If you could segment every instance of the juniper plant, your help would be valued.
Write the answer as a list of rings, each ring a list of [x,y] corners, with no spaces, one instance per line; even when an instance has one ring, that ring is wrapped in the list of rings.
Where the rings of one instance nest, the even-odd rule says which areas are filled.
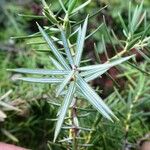
[[[88,15],[84,21],[83,25],[81,28],[82,20],[78,23],[72,25],[72,21],[69,19],[73,16],[81,9],[91,2],[90,0],[86,2],[78,7],[76,7],[77,0],[70,0],[69,3],[64,4],[61,0],[59,0],[62,9],[65,13],[65,17],[63,19],[58,16],[59,12],[55,16],[47,4],[44,0],[43,1],[43,14],[42,18],[47,18],[51,23],[53,25],[44,29],[37,23],[39,33],[26,37],[23,36],[18,38],[33,38],[41,36],[45,40],[41,43],[47,44],[51,53],[50,59],[56,69],[52,70],[44,69],[27,69],[23,68],[13,69],[9,69],[9,70],[20,73],[29,74],[33,74],[42,75],[42,78],[24,77],[17,78],[24,81],[38,83],[55,84],[56,86],[56,96],[64,96],[63,101],[57,114],[57,121],[55,129],[54,138],[54,142],[55,142],[62,128],[63,129],[69,129],[69,138],[64,139],[61,141],[71,143],[74,150],[80,149],[77,139],[79,138],[80,132],[87,128],[80,127],[78,119],[77,110],[81,108],[78,104],[78,101],[81,97],[85,99],[104,117],[111,121],[117,118],[111,110],[105,103],[92,87],[90,86],[89,82],[95,79],[108,71],[112,67],[120,64],[135,56],[121,57],[121,56],[136,45],[141,46],[139,42],[140,37],[136,38],[137,40],[133,39],[134,32],[141,22],[137,23],[136,17],[133,14],[132,24],[130,25],[133,30],[129,33],[120,15],[120,19],[125,30],[123,31],[128,38],[125,47],[123,46],[123,50],[105,63],[101,64],[85,65],[86,66],[81,65],[81,62],[85,61],[82,57],[84,46],[85,40],[98,31],[101,25],[93,32],[87,36],[86,35],[87,27],[89,18],[93,17],[96,13],[92,15]],[[62,126],[67,118],[67,114],[69,114],[69,118],[70,120],[68,126]],[[71,42],[70,38],[77,34],[76,43]],[[142,4],[141,7],[137,9],[138,15],[140,15]],[[73,27],[79,25],[79,26],[75,31]],[[53,35],[57,32],[57,37]],[[56,45],[63,46],[61,48]],[[32,15],[28,17],[33,17]],[[84,146],[86,145],[79,145]],[[71,31],[74,30],[74,32]],[[145,42],[145,40],[142,41]]]

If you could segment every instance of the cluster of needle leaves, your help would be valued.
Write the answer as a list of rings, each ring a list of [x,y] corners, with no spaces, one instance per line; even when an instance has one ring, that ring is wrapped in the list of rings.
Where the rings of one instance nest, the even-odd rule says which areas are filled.
[[[149,98],[150,96],[149,91],[149,87],[150,83],[149,80],[149,76],[145,76],[145,75],[129,65],[125,65],[124,67],[129,69],[127,71],[120,76],[127,77],[128,81],[127,88],[125,89],[121,92],[115,87],[114,88],[114,92],[109,96],[105,99],[109,105],[114,111],[120,120],[121,121],[117,122],[111,123],[104,120],[102,118],[98,113],[94,113],[92,114],[93,118],[95,115],[95,120],[92,126],[93,131],[89,134],[90,140],[90,142],[94,144],[94,149],[104,148],[105,149],[124,149],[122,150],[129,149],[136,149],[134,150],[140,149],[141,144],[144,140],[146,141],[149,139],[145,135],[149,135],[149,131],[150,127],[149,122],[149,114],[150,116],[149,110],[150,102]],[[147,63],[142,63],[144,64],[140,64],[141,69],[145,70],[144,69],[149,66]],[[104,134],[100,133],[104,132]],[[97,122],[102,122],[100,123]]]
[[[107,72],[110,68],[129,60],[130,58],[134,58],[134,55],[122,57],[123,54],[129,54],[128,52],[132,49],[136,47],[144,57],[149,58],[142,52],[142,48],[148,45],[149,37],[146,37],[147,31],[149,27],[140,33],[136,33],[138,28],[145,17],[146,13],[142,14],[142,8],[143,4],[137,7],[133,15],[129,14],[129,26],[127,27],[120,14],[119,16],[120,20],[123,27],[123,32],[126,38],[125,44],[118,40],[114,32],[112,32],[116,40],[123,49],[121,52],[116,53],[116,55],[108,60],[107,62],[103,63],[87,65],[88,64],[81,65],[82,62],[87,61],[82,56],[84,48],[85,40],[90,37],[99,30],[100,26],[97,29],[87,36],[86,35],[88,23],[89,18],[91,18],[97,14],[88,15],[85,20],[77,23],[71,20],[75,14],[82,9],[91,2],[90,0],[81,5],[76,7],[77,0],[70,0],[69,3],[64,4],[61,0],[59,0],[61,7],[61,11],[65,11],[65,17],[63,18],[58,17],[59,12],[55,16],[51,9],[44,0],[43,1],[43,17],[47,19],[52,25],[43,29],[37,22],[39,33],[26,37],[16,37],[19,38],[33,38],[41,36],[44,40],[43,43],[47,45],[50,53],[50,59],[56,69],[51,70],[49,69],[28,69],[24,68],[10,69],[8,70],[12,71],[25,74],[41,75],[41,77],[21,77],[17,79],[19,80],[37,83],[54,84],[56,87],[56,96],[63,96],[63,101],[61,105],[57,114],[57,119],[54,136],[54,142],[55,142],[60,132],[64,122],[69,110],[75,108],[71,105],[81,97],[88,101],[101,115],[111,121],[117,118],[111,110],[105,103],[92,87],[88,84],[93,80],[99,77],[103,74]],[[75,127],[72,125],[67,126],[68,129],[73,128],[80,130],[81,128],[79,125],[77,117],[76,119],[75,117],[74,122]],[[71,39],[72,35],[76,37],[76,41],[72,43]],[[73,114],[76,116],[78,114]],[[111,42],[111,36],[110,39]]]

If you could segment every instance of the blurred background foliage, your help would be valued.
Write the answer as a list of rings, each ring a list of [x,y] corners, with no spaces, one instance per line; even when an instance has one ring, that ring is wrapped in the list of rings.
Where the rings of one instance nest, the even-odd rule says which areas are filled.
[[[54,128],[54,122],[49,119],[55,118],[56,112],[55,106],[50,103],[59,100],[55,98],[55,92],[53,86],[38,84],[31,84],[16,82],[15,80],[16,76],[22,76],[19,74],[12,74],[6,71],[7,68],[17,68],[21,67],[28,68],[53,68],[47,53],[36,52],[37,49],[46,49],[47,47],[43,45],[32,45],[33,42],[41,41],[41,38],[31,39],[26,40],[12,39],[9,37],[27,35],[32,34],[38,31],[36,24],[37,21],[42,25],[48,25],[47,21],[43,19],[22,17],[18,14],[42,15],[42,6],[40,0],[0,0],[0,110],[3,109],[0,113],[0,141],[11,143],[36,150],[57,149],[63,149],[63,145],[52,143]],[[89,148],[89,150],[107,150],[122,149],[127,150],[139,148],[141,143],[150,136],[149,134],[150,130],[150,87],[150,82],[149,77],[132,67],[127,65],[123,67],[128,71],[123,73],[114,68],[109,72],[116,80],[119,84],[121,88],[114,88],[115,84],[107,76],[99,80],[94,81],[93,86],[97,87],[98,91],[105,100],[110,106],[120,120],[119,122],[111,123],[104,119],[98,114],[95,111],[86,118],[81,119],[81,124],[85,123],[84,119],[86,120],[86,126],[90,128],[94,117],[95,121],[91,127],[96,130],[89,133],[89,136],[85,138],[87,142],[94,144],[94,147]],[[93,30],[103,22],[103,15],[105,16],[106,22],[109,29],[113,29],[119,38],[123,38],[121,24],[118,18],[118,13],[122,14],[124,21],[128,24],[127,14],[129,1],[121,0],[91,0],[93,1],[74,18],[77,20],[83,20],[87,14],[91,14],[103,6],[108,5],[106,9],[102,10],[99,14],[90,20],[88,32]],[[85,56],[95,61],[95,56],[93,55],[94,47],[94,43],[97,43],[97,47],[101,54],[100,56],[102,60],[105,60],[104,50],[101,46],[102,41],[101,36],[103,34],[105,38],[106,45],[108,50],[108,55],[113,50],[112,46],[109,41],[103,27],[87,41],[86,40]],[[149,73],[150,64],[148,60],[145,60],[138,54],[138,65]],[[150,0],[144,0],[144,10],[147,10],[147,21],[150,25]],[[47,0],[47,3],[51,3],[51,7],[55,13],[60,9],[60,5],[58,1]],[[9,107],[4,109],[1,101],[6,103],[11,106],[18,107],[21,111],[16,111]],[[134,10],[137,4],[141,2],[140,0],[131,0]],[[78,0],[79,5],[85,1],[83,0]],[[8,95],[6,94],[9,90],[13,90]],[[133,103],[133,108],[131,107]]]

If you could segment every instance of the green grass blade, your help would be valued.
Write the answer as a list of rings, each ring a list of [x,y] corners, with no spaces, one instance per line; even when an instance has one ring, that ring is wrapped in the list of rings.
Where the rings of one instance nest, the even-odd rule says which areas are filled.
[[[34,38],[41,37],[41,33],[40,32],[36,32],[36,33],[26,36],[26,35],[14,37],[11,37],[11,39],[23,39],[21,40],[26,39]],[[54,33],[58,33],[59,32],[57,28],[53,28],[51,25],[51,28],[48,28],[44,29],[45,33],[46,31],[48,35]]]
[[[114,38],[118,44],[123,50],[124,48],[124,46],[118,38],[113,29],[111,29],[111,32]],[[116,51],[117,51],[117,50],[116,49]]]
[[[103,23],[97,27],[94,31],[87,36],[86,37],[85,39],[87,39],[94,35],[103,25]]]
[[[78,7],[73,10],[72,13],[75,13],[87,6],[91,1],[92,0],[89,0],[87,1]]]
[[[18,14],[18,16],[26,18],[39,19],[45,19],[47,17],[43,16],[37,15],[32,15],[22,14]]]
[[[62,1],[63,0],[59,0],[59,2],[61,6],[65,13],[67,13],[67,11]]]
[[[128,21],[130,24],[131,20],[131,16],[132,10],[131,12],[132,8],[132,4],[130,0],[128,10]],[[129,27],[130,29],[130,26]]]
[[[143,0],[140,5],[141,6],[137,6],[133,14],[132,19],[130,25],[130,29],[132,34],[136,31],[138,26],[136,25],[138,25],[142,14],[143,6]]]
[[[39,30],[44,38],[46,42],[47,42],[53,53],[57,59],[58,60],[59,60],[61,64],[66,68],[64,69],[70,69],[70,68],[63,57],[57,49],[54,44],[51,38],[49,37],[48,36],[44,30],[37,24],[39,29]]]
[[[99,55],[99,51],[95,43],[94,44],[94,53],[96,57],[96,61],[100,63],[101,63],[100,56]]]
[[[68,90],[68,91],[65,97],[61,108],[61,112],[59,114],[58,120],[56,124],[56,127],[54,135],[54,142],[55,142],[61,129],[63,123],[68,109],[70,104],[71,104],[71,102],[73,99],[74,91],[75,87],[75,83],[73,82],[72,82],[69,87]]]
[[[150,23],[145,29],[143,34],[142,35],[141,40],[143,40],[146,36],[147,34],[150,30]]]
[[[127,62],[128,64],[137,70],[138,70],[142,73],[148,76],[150,76],[150,72],[148,72],[142,69],[135,64],[133,63]]]
[[[37,32],[37,33],[26,36],[23,36],[11,37],[11,39],[23,39],[21,40],[34,38],[42,37],[41,33],[39,32]],[[58,33],[59,31],[57,29],[53,28],[49,29],[50,28],[46,29],[45,28],[45,32],[46,30],[48,35],[53,35],[54,33]],[[48,30],[48,31],[47,32],[47,30]]]
[[[106,43],[104,39],[104,36],[102,34],[102,45],[104,52],[104,53],[106,57],[107,62],[109,59],[110,61],[106,47]]]
[[[72,34],[71,32],[71,35],[68,37],[70,38],[74,37],[78,32],[80,28],[80,26],[76,29],[75,30]]]
[[[8,139],[16,143],[17,143],[20,141],[16,138],[18,137],[16,137],[11,133],[7,130],[6,130],[3,128],[1,128],[1,133],[5,135]],[[11,149],[13,149],[12,147]],[[6,149],[5,148],[5,150],[6,150]]]
[[[117,50],[114,43],[110,33],[106,24],[105,16],[104,18],[103,16],[104,24],[104,28],[105,26],[107,36],[116,54],[117,54]]]
[[[118,13],[119,19],[123,28],[123,29],[125,32],[125,36],[129,35],[128,34],[128,30],[126,25],[120,13]]]
[[[137,48],[137,50],[141,55],[144,59],[145,57],[145,60],[148,60],[146,61],[150,63],[150,57],[145,54],[144,52]]]
[[[69,2],[68,11],[69,16],[70,15],[74,9],[78,0],[70,0]]]
[[[146,17],[146,11],[142,14],[141,15],[138,21],[138,22],[135,27],[135,30],[139,29],[138,28],[144,20]]]
[[[103,7],[99,9],[99,10],[94,13],[90,15],[89,14],[89,19],[93,18],[94,17],[100,13],[100,12],[106,8],[107,8],[107,5]],[[73,25],[72,27],[76,27],[75,26],[79,25],[85,21],[85,19],[82,20]]]
[[[79,31],[77,42],[77,51],[75,59],[75,65],[78,66],[80,65],[81,58],[83,50],[84,44],[86,33],[88,20],[88,16],[85,20],[82,30],[82,32],[80,28]]]

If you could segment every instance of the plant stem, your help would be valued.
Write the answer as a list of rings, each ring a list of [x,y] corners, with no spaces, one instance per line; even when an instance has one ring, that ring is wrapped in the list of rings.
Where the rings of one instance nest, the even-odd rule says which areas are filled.
[[[73,150],[78,150],[78,146],[77,137],[76,139],[78,132],[78,127],[77,112],[77,105],[76,107],[77,103],[77,99],[75,97],[74,100],[72,104],[71,110],[72,122],[72,130],[71,128],[72,133],[73,143],[72,142],[73,146]]]
[[[141,96],[143,88],[144,88],[145,78],[144,79],[142,75],[141,78],[139,80],[140,84],[142,82],[144,83],[140,85],[142,86],[138,87],[138,89],[136,95],[135,95],[133,100],[131,104],[130,105],[129,110],[127,114],[127,117],[125,121],[125,137],[124,141],[123,150],[125,150],[128,145],[128,138],[129,130],[131,126],[131,122],[133,110],[135,106],[135,105],[139,99],[140,95]]]
[[[99,113],[97,113],[96,116],[96,118],[93,124],[91,129],[94,129],[90,131],[88,136],[87,137],[86,144],[89,144],[92,137],[92,135],[95,131],[93,130],[97,128],[96,127],[98,123],[99,121],[100,123],[100,118],[101,120]]]

